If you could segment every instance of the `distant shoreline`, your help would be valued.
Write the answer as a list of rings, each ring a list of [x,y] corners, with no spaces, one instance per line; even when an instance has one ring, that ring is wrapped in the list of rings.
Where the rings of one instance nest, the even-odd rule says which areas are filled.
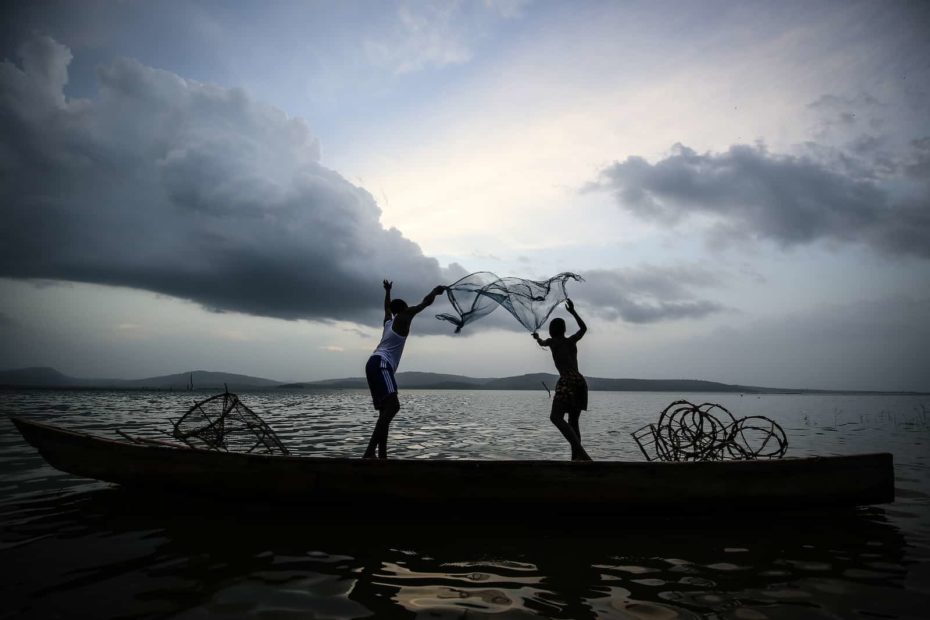
[[[367,389],[366,378],[360,377],[298,382],[285,382],[239,374],[199,370],[141,379],[76,378],[65,375],[51,367],[33,367],[0,371],[0,390],[52,389],[57,390],[107,390],[189,392],[243,391]],[[643,379],[586,377],[590,391],[689,393],[725,393],[751,395],[774,394],[833,394],[930,396],[930,392],[911,391],[846,390],[781,388],[732,384],[692,379]],[[408,371],[397,373],[398,386],[403,390],[551,391],[559,377],[551,373],[535,373],[499,378],[479,378],[449,374]]]
[[[930,392],[899,392],[840,390],[781,390],[746,392],[727,390],[675,390],[670,388],[658,389],[602,389],[590,388],[590,392],[619,392],[700,394],[722,394],[746,396],[766,396],[770,395],[791,396],[824,395],[877,396],[923,396],[930,397]],[[221,392],[226,388],[222,386],[209,386],[197,387],[191,390],[167,387],[138,387],[61,385],[49,386],[0,384],[0,392],[34,391],[77,392],[158,392],[168,394],[180,394],[203,395]],[[293,384],[283,384],[276,386],[228,386],[230,392],[269,392],[287,390],[313,392],[352,390],[367,390],[367,387],[359,386],[343,387],[321,386],[317,385],[301,387]],[[546,392],[541,388],[493,388],[477,386],[451,387],[411,387],[399,386],[402,391],[482,391],[493,392],[533,391]]]

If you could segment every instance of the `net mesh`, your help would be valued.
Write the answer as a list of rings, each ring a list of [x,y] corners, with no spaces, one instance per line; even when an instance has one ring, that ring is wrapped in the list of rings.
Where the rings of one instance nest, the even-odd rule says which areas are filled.
[[[270,427],[234,394],[225,392],[194,403],[190,408],[178,421],[174,422],[173,437],[192,447],[216,450],[251,453],[256,452],[270,454],[289,454],[288,450]]]
[[[648,460],[683,461],[746,460],[781,458],[787,450],[788,442],[783,429],[775,422],[763,416],[751,416],[737,419],[726,409],[718,404],[706,403],[695,405],[683,399],[672,403],[662,412],[657,423],[644,426],[631,434]]]
[[[542,282],[514,277],[500,277],[490,272],[476,272],[462,278],[447,287],[446,292],[455,314],[446,313],[438,314],[437,318],[455,324],[457,334],[464,326],[491,313],[499,306],[504,308],[512,315],[529,331],[536,331],[543,325],[559,303],[566,299],[566,284],[569,280],[583,281],[582,277],[573,273],[565,272]]]

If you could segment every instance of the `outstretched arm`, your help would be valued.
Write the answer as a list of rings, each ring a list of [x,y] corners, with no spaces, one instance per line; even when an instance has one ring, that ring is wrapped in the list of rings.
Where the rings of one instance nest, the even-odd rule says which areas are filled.
[[[546,340],[541,339],[537,332],[533,331],[532,336],[537,343],[541,346],[544,347],[549,346],[550,342],[550,339],[544,339]]]
[[[574,304],[570,298],[566,298],[565,305],[567,310],[575,319],[579,327],[579,331],[572,335],[570,339],[576,342],[584,336],[587,330],[586,324],[584,322],[575,310]]]
[[[385,288],[384,309],[384,318],[383,322],[386,322],[392,318],[392,315],[390,310],[392,282],[385,279],[383,282],[384,290]]]
[[[407,312],[411,317],[414,316],[432,304],[436,297],[445,291],[446,287],[441,285],[434,288],[431,292],[424,297],[420,304],[408,308]]]

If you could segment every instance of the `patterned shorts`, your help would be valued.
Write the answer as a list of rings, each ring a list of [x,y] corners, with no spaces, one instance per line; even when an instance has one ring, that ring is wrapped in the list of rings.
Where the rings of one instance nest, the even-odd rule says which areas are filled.
[[[560,376],[555,388],[554,405],[564,411],[586,410],[588,402],[588,390],[586,382],[583,376],[579,373],[570,373],[565,375]]]

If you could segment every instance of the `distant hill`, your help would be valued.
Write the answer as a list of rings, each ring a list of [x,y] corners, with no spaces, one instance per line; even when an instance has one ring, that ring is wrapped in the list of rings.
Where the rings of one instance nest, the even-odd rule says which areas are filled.
[[[243,388],[261,388],[278,386],[282,382],[273,380],[238,374],[198,370],[194,371],[135,380],[129,380],[124,382],[123,386],[130,388],[151,388],[183,390],[192,385],[194,389],[217,389],[221,390],[226,386],[232,391]]]
[[[513,390],[539,390],[543,389],[543,382],[547,385],[549,389],[553,389],[559,376],[549,373],[533,373],[517,376],[492,379],[488,381],[482,386],[486,389]]]
[[[293,389],[366,389],[368,384],[363,376],[303,382],[287,383],[247,375],[199,370],[135,380],[74,378],[49,367],[32,367],[0,371],[0,387],[65,388],[153,389],[183,391],[192,385],[194,390],[223,390],[225,385],[231,391],[280,388]],[[664,379],[660,380],[586,377],[589,389],[600,391],[648,391],[684,393],[709,392],[764,394],[812,393],[882,393],[828,390],[788,389],[740,385],[688,379]],[[544,385],[550,390],[554,389],[558,376],[551,373],[536,373],[500,378],[477,378],[459,375],[424,372],[402,372],[397,374],[398,386],[405,389],[542,390]]]
[[[52,367],[30,367],[18,369],[0,371],[0,385],[29,387],[34,386],[38,387],[55,386],[74,386],[83,385],[84,380],[66,376]]]
[[[481,389],[490,379],[480,379],[457,375],[411,371],[397,373],[396,378],[399,387],[407,389]],[[367,380],[363,377],[333,379],[283,384],[278,387],[285,388],[326,389],[348,389],[367,388]]]
[[[449,374],[410,371],[408,372],[400,372],[397,376],[398,383],[408,387],[417,386],[423,388],[437,387],[444,385],[469,386],[469,387],[484,385],[493,379],[474,378],[465,376]]]
[[[0,386],[11,387],[38,387],[61,388],[73,387],[90,388],[152,389],[186,390],[191,386],[196,390],[203,389],[220,390],[224,389],[224,384],[232,391],[245,388],[268,388],[278,386],[282,382],[239,374],[205,371],[201,370],[134,380],[87,378],[70,377],[50,367],[33,367],[0,371]]]
[[[669,380],[621,379],[586,377],[589,389],[599,391],[653,391],[686,392],[724,392],[747,393],[784,393],[796,391],[773,388],[727,384],[709,381],[676,379]],[[549,373],[534,373],[524,375],[488,380],[478,389],[494,389],[515,390],[542,389],[544,385],[552,390],[558,379],[557,375]]]
[[[552,390],[559,376],[551,373],[536,373],[500,378],[478,378],[456,375],[422,372],[399,372],[396,377],[399,387],[403,389],[470,389],[493,390],[542,390],[544,385]],[[699,380],[669,380],[617,379],[586,377],[589,389],[608,391],[645,391],[700,392],[769,393],[790,393],[800,391],[764,387],[735,385]],[[355,377],[329,380],[284,384],[280,388],[333,389],[367,388],[365,377]]]
[[[681,379],[669,380],[617,379],[592,377],[588,380],[589,388],[593,390],[624,391],[662,391],[697,392],[727,392],[750,393],[793,393],[801,391],[811,392],[817,390],[797,390],[721,383],[701,380],[685,380]]]
[[[306,389],[347,389],[364,388],[368,386],[365,377],[359,378],[345,378],[324,380],[281,384],[277,387],[283,388]]]

